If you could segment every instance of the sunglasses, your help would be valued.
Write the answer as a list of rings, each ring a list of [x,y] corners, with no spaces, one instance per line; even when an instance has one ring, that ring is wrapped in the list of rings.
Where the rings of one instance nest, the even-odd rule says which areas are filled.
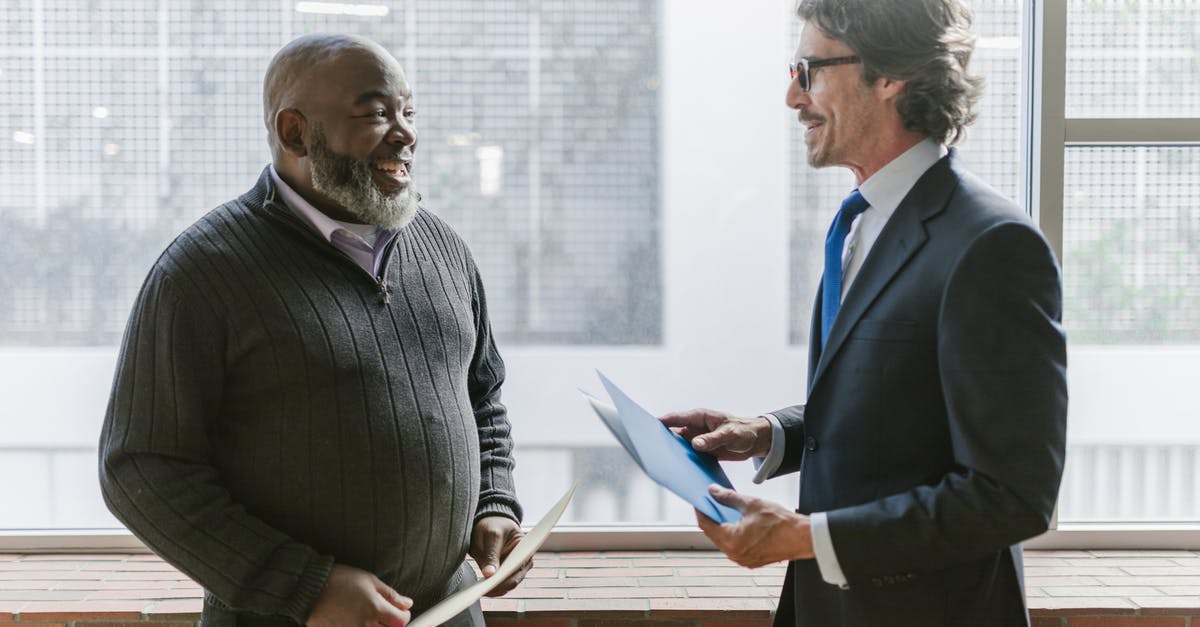
[[[802,91],[807,92],[811,86],[811,71],[821,67],[857,63],[862,62],[858,56],[844,56],[831,58],[818,59],[800,58],[796,64],[789,64],[789,68],[791,79],[799,81],[799,85]]]

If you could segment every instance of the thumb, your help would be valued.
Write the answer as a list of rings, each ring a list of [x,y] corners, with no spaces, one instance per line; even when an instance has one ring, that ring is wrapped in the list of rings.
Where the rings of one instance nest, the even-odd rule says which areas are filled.
[[[376,591],[391,605],[401,610],[406,610],[411,609],[413,602],[411,599],[398,593],[397,591],[381,581],[376,582]]]
[[[735,509],[740,512],[744,512],[751,499],[733,490],[728,489],[716,484],[709,485],[709,493],[718,503]]]
[[[694,448],[698,450],[707,451],[713,451],[723,448],[732,452],[742,452],[739,440],[739,435],[731,424],[726,424],[695,438],[692,442]]]
[[[491,577],[498,570],[499,560],[499,552],[500,546],[498,542],[493,541],[485,543],[481,556],[482,560],[479,564],[480,569],[484,577]]]

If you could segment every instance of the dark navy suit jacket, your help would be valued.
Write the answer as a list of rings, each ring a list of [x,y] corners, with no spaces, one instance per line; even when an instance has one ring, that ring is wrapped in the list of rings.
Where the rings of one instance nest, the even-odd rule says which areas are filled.
[[[1065,337],[1061,325],[1061,280],[1054,254],[1035,226],[1014,204],[962,168],[953,150],[923,174],[886,224],[847,293],[824,350],[819,347],[820,294],[814,308],[807,403],[776,411],[786,432],[786,456],[777,474],[801,471],[799,513],[827,512],[830,534],[849,590],[823,582],[815,559],[790,563],[775,625],[1020,625],[1028,622],[1023,590],[1020,542],[1045,530],[1053,513],[1064,461],[1067,398]]]

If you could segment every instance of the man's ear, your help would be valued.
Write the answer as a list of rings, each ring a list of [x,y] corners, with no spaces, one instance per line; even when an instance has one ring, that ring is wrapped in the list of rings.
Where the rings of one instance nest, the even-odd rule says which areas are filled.
[[[907,81],[899,80],[886,77],[879,77],[873,87],[880,99],[893,102],[900,96],[907,84]]]
[[[305,157],[308,151],[304,139],[308,126],[306,117],[297,109],[290,108],[280,110],[275,117],[274,123],[276,136],[282,148],[297,158]]]

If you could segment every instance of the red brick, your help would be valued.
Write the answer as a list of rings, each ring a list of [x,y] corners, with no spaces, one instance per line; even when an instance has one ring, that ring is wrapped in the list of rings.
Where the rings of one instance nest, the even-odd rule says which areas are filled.
[[[536,566],[526,574],[526,579],[553,578],[559,578],[561,572],[557,569],[551,568],[544,568]]]
[[[728,567],[712,567],[680,568],[678,574],[689,577],[731,577],[729,576],[744,577],[750,575],[753,571],[748,569],[742,568],[730,563]]]
[[[638,618],[645,617],[650,607],[650,601],[643,599],[581,599],[567,600],[545,599],[532,599],[524,601],[524,615],[539,618],[572,618],[584,613],[592,614],[591,618],[600,619],[625,618],[627,617]]]
[[[158,589],[125,589],[123,590],[110,590],[94,591],[87,595],[87,600],[160,600],[183,599],[203,599],[203,591],[186,589],[182,590]]]
[[[641,620],[632,619],[628,620],[596,619],[580,619],[580,627],[688,627],[691,623],[679,621],[667,621],[655,619]]]
[[[488,627],[572,627],[570,620],[541,620],[519,619],[491,618],[489,616],[486,620]]]
[[[497,616],[510,617],[514,618],[518,616],[520,607],[520,601],[515,599],[503,598],[485,598],[481,600],[482,609],[487,617]]]
[[[30,562],[87,562],[110,561],[124,561],[128,559],[129,554],[75,553],[46,553],[44,554],[29,554],[22,556],[21,561]]]
[[[124,561],[116,564],[109,562],[86,562],[81,564],[81,570],[88,571],[157,571],[170,572],[181,578],[186,577],[172,566],[160,561],[133,562],[129,561]]]
[[[713,612],[721,612],[723,618],[769,618],[774,607],[774,602],[767,599],[651,599],[651,612],[657,617],[674,617],[711,618]]]
[[[1061,617],[1035,616],[1031,616],[1031,627],[1066,627],[1065,619]]]
[[[102,576],[107,580],[123,580],[127,581],[131,580],[150,581],[179,581],[187,579],[177,572],[163,571],[108,571]]]
[[[144,611],[144,615],[148,618],[156,620],[169,619],[181,619],[198,620],[203,600],[198,599],[162,601],[154,603]]]
[[[539,562],[539,565],[543,565],[551,568],[630,568],[635,566],[635,560],[627,559],[560,559],[560,560],[545,562]]]
[[[570,578],[577,577],[640,577],[669,576],[675,574],[675,570],[671,568],[615,568],[611,569],[603,568],[597,568],[593,569],[567,569],[565,573],[566,577]]]
[[[195,627],[194,622],[186,622],[178,621],[172,622],[160,621],[156,621],[152,623],[140,621],[124,621],[120,622],[112,621],[75,621],[73,627]]]
[[[43,570],[45,565],[39,565],[40,570],[27,570],[0,571],[0,581],[46,581],[75,580],[98,580],[97,574],[68,571]]]
[[[26,622],[0,622],[0,627],[66,627],[64,623],[48,623]],[[0,619],[8,618],[11,619],[12,615],[0,614]]]
[[[632,565],[639,567],[667,567],[688,568],[715,567],[727,567],[733,564],[727,559],[694,559],[672,558],[654,558],[652,559],[636,559],[632,560]]]
[[[566,589],[562,588],[546,587],[529,587],[521,586],[505,594],[505,598],[516,599],[555,598],[561,599],[566,597]]]
[[[578,627],[688,627],[690,622],[670,620],[651,619],[637,620],[632,619],[628,620],[598,619],[580,619],[578,622]]]
[[[1120,617],[1110,616],[1077,616],[1068,618],[1068,627],[1187,627],[1187,618],[1183,616],[1124,616]]]
[[[1031,615],[1038,616],[1081,616],[1132,615],[1137,613],[1135,606],[1128,600],[1112,597],[1030,597],[1027,601],[1031,609]]]
[[[603,588],[589,587],[569,589],[569,598],[576,599],[589,599],[608,598],[612,599],[631,598],[678,598],[684,596],[682,588],[657,587]]]
[[[739,598],[754,597],[775,598],[779,597],[778,590],[762,587],[738,587],[713,586],[709,587],[686,587],[687,596],[693,598]]]
[[[41,601],[27,603],[22,607],[18,616],[20,621],[39,620],[64,620],[68,621],[94,619],[117,620],[140,620],[146,603],[142,601]]]
[[[573,588],[584,587],[632,587],[638,585],[638,579],[630,577],[623,578],[619,577],[599,578],[577,577],[568,579],[551,579],[547,578],[530,580],[526,579],[520,587],[553,588],[569,587]]]
[[[59,590],[82,590],[87,591],[110,590],[169,590],[174,589],[176,583],[168,580],[154,581],[109,581],[93,579],[89,580],[70,580],[46,583],[48,589]]]

